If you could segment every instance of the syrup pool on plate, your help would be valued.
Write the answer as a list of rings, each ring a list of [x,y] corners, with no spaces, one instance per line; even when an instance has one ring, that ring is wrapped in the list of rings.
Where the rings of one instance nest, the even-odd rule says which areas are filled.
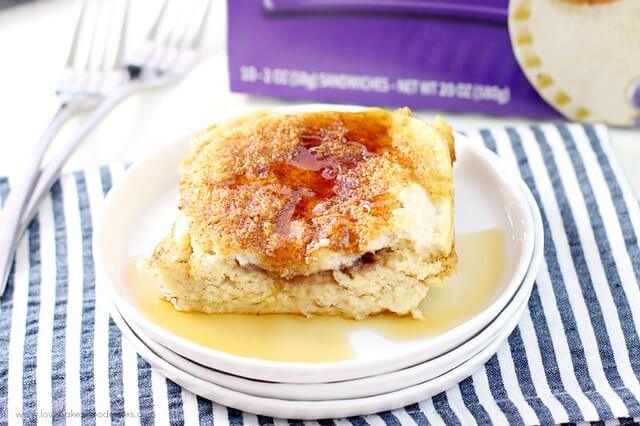
[[[337,317],[314,317],[308,318],[298,315],[274,315],[208,314],[176,311],[170,303],[160,298],[158,284],[153,277],[139,271],[135,261],[130,262],[126,271],[126,283],[134,303],[150,320],[172,333],[204,346],[231,354],[274,361],[291,362],[326,362],[352,359],[354,356],[348,336],[356,330],[371,330],[390,340],[405,341],[442,334],[477,314],[489,305],[497,294],[504,271],[505,244],[503,230],[492,229],[473,233],[461,234],[456,237],[456,250],[458,254],[458,271],[441,287],[432,287],[420,307],[424,317],[420,320],[388,314],[380,315],[359,321]]]

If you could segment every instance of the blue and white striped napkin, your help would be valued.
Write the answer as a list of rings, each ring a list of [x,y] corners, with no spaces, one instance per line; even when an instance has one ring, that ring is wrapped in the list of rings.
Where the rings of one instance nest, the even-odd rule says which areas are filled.
[[[640,254],[638,239],[640,228],[639,206],[613,157],[604,126],[548,125],[472,132],[468,136],[498,152],[526,181],[541,208],[545,231],[545,257],[527,311],[517,329],[485,366],[456,386],[428,400],[393,411],[368,416],[320,421],[320,425],[349,424],[543,424],[607,420],[607,424],[631,423],[640,416]],[[133,424],[166,423],[265,424],[303,424],[297,421],[266,418],[223,407],[187,392],[149,367],[129,346],[110,319],[105,295],[96,290],[92,246],[92,224],[108,190],[125,173],[122,165],[88,169],[64,176],[53,188],[19,246],[7,291],[0,303],[0,423],[107,422]],[[0,179],[0,195],[6,196],[8,182]]]

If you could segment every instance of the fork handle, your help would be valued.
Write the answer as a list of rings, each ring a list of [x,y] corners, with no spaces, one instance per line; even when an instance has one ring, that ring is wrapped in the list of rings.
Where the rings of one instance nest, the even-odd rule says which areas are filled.
[[[14,243],[14,251],[17,244],[18,237],[24,233],[28,225],[35,215],[41,200],[51,187],[58,177],[61,170],[67,160],[88,134],[101,122],[103,118],[125,98],[130,94],[133,89],[133,85],[124,85],[106,97],[99,103],[97,107],[81,125],[79,129],[67,143],[58,151],[54,154],[49,162],[43,167],[31,192],[26,207],[22,209],[19,225],[16,229],[16,240]],[[0,285],[0,296],[3,294],[6,278]],[[4,260],[0,257],[0,261]]]
[[[77,147],[93,128],[98,125],[103,118],[121,102],[132,93],[138,90],[151,88],[163,84],[161,79],[155,79],[151,82],[137,81],[132,81],[119,87],[100,102],[95,110],[94,110],[72,138],[53,157],[43,168],[32,193],[26,208],[22,213],[21,224],[21,234],[25,230],[31,220],[35,215],[37,209],[40,202],[43,197],[49,190],[58,177],[59,173],[66,161],[71,155]],[[0,285],[0,297],[3,290]]]
[[[22,229],[21,220],[22,212],[30,197],[39,175],[42,160],[50,144],[62,126],[73,114],[77,109],[77,105],[70,103],[62,103],[55,113],[46,129],[38,141],[25,168],[22,172],[20,177],[12,182],[11,188],[0,215],[0,269],[2,281],[0,281],[0,296],[3,294],[11,266],[18,238]]]
[[[61,169],[78,146],[91,131],[101,122],[103,118],[125,98],[132,91],[128,85],[117,90],[103,99],[98,106],[89,116],[74,135],[51,159],[43,168],[27,205],[22,214],[21,221],[22,229],[25,229],[35,214],[42,198],[49,190],[58,177]]]
[[[132,88],[128,85],[124,85],[102,100],[97,107],[82,124],[74,135],[52,158],[40,171],[41,156],[35,175],[25,193],[23,202],[15,207],[10,211],[11,226],[7,223],[6,228],[3,221],[0,236],[8,235],[0,240],[0,265],[3,273],[0,285],[0,296],[4,293],[13,257],[19,238],[23,233],[36,212],[40,201],[52,186],[64,164],[81,142],[98,123],[131,92]]]

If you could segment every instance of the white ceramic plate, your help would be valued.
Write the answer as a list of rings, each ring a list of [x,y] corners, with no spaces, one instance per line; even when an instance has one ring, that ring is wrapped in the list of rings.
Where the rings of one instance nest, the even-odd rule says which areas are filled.
[[[543,245],[544,239],[542,222],[538,208],[528,188],[524,187],[528,203],[534,218],[534,254],[522,284],[513,298],[499,315],[483,330],[456,348],[438,357],[404,369],[380,375],[340,382],[299,384],[293,383],[279,383],[259,381],[232,375],[197,364],[168,349],[149,337],[134,322],[128,322],[129,326],[142,341],[155,353],[173,366],[197,378],[240,392],[262,397],[314,401],[366,397],[394,391],[433,379],[461,364],[474,356],[494,340],[528,299],[543,256]]]
[[[178,164],[188,150],[188,141],[184,140],[168,146],[132,167],[123,180],[110,192],[95,233],[95,255],[98,272],[104,274],[113,300],[120,311],[153,339],[177,353],[206,366],[240,376],[269,381],[296,383],[314,383],[346,380],[387,373],[420,363],[438,356],[458,346],[487,326],[504,308],[514,295],[523,279],[532,257],[534,236],[532,215],[520,184],[521,180],[491,152],[458,134],[456,138],[456,230],[462,233],[494,228],[502,229],[505,234],[506,271],[496,295],[487,308],[474,317],[440,335],[400,343],[387,340],[382,336],[355,332],[350,338],[356,356],[352,360],[320,363],[276,362],[238,356],[207,348],[168,332],[144,316],[130,300],[124,281],[124,271],[127,263],[133,256],[148,255],[159,240],[170,228],[177,202]],[[329,108],[326,106],[309,106],[285,109],[288,112]]]
[[[528,300],[542,257],[542,240],[534,249],[534,257],[523,283],[514,297],[497,318],[478,334],[456,348],[440,356],[416,365],[400,370],[380,375],[340,382],[314,384],[278,383],[252,380],[247,378],[231,375],[202,366],[183,357],[154,341],[132,322],[127,323],[135,333],[153,352],[173,366],[195,377],[231,390],[262,397],[295,400],[318,401],[367,397],[395,391],[433,379],[460,365],[476,355],[500,335],[515,315],[519,315],[521,306]]]
[[[156,370],[189,391],[223,405],[256,414],[280,418],[310,419],[339,418],[357,415],[363,415],[397,408],[427,399],[455,385],[473,373],[491,357],[515,328],[527,306],[527,302],[532,286],[530,286],[526,299],[503,327],[499,335],[477,354],[462,364],[432,380],[391,392],[363,398],[324,400],[325,401],[308,401],[267,398],[242,393],[205,381],[175,367],[154,353],[133,331],[127,324],[114,306],[111,313],[113,319],[129,342],[142,357]]]

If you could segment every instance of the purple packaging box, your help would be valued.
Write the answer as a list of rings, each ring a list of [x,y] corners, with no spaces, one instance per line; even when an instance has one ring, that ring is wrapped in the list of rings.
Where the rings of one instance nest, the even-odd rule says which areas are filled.
[[[508,0],[460,0],[450,1],[410,0],[228,0],[228,46],[230,83],[232,91],[289,99],[370,105],[399,106],[458,112],[469,112],[538,118],[560,118],[559,114],[540,97],[524,76],[513,54],[507,26]]]

